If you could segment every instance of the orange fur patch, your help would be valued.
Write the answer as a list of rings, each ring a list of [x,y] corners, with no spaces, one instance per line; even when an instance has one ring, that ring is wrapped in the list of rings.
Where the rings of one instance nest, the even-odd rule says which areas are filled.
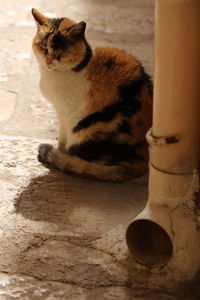
[[[91,113],[95,111],[101,110],[107,105],[109,105],[118,100],[118,86],[126,82],[131,80],[136,79],[140,76],[140,72],[138,67],[139,63],[133,56],[127,54],[124,50],[119,50],[114,48],[108,47],[103,48],[96,48],[91,61],[89,64],[87,71],[87,75],[88,79],[91,83],[88,93],[87,101],[86,105],[88,113]]]
[[[83,59],[84,55],[85,48],[84,43],[81,39],[79,42],[78,40],[74,46],[69,46],[67,50],[66,55],[63,55],[61,60],[64,64],[65,63],[70,66],[73,66],[77,64]]]
[[[76,22],[68,18],[66,18],[60,23],[59,30],[62,31],[68,27],[72,26],[70,25],[78,24]]]

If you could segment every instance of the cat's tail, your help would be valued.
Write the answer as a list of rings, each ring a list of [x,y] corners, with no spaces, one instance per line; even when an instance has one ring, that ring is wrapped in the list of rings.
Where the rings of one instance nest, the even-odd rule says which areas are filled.
[[[88,178],[92,178],[104,181],[111,181],[118,182],[126,180],[135,177],[139,176],[137,171],[131,168],[118,165],[114,165],[110,166],[100,164],[93,162],[89,162],[81,159],[76,156],[73,156],[62,152],[51,145],[47,144],[40,144],[38,151],[38,160],[43,163],[47,163],[56,168],[64,172],[80,175],[82,177]]]

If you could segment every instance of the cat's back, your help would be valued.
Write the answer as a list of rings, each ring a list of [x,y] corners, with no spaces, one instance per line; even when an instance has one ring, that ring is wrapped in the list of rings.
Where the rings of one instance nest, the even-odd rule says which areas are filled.
[[[88,102],[88,109],[90,112],[100,110],[109,105],[120,100],[119,97],[124,99],[137,94],[143,95],[141,101],[147,102],[151,114],[152,98],[152,83],[150,77],[146,73],[142,65],[134,56],[127,53],[126,51],[111,47],[97,47],[95,50],[87,71],[87,78],[90,82],[90,86]]]
[[[98,83],[103,84],[110,83],[111,81],[116,84],[119,84],[125,80],[129,80],[133,78],[133,76],[137,76],[138,66],[140,65],[136,58],[123,50],[112,47],[99,47],[94,50],[94,53],[88,69],[88,78],[93,81],[98,81]]]

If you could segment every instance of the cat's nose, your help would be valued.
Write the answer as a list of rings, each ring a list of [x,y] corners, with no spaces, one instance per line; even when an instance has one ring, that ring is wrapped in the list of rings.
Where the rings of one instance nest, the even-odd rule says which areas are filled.
[[[46,60],[46,62],[48,65],[52,63],[52,62],[55,58],[53,54],[49,53],[48,53],[45,58]]]

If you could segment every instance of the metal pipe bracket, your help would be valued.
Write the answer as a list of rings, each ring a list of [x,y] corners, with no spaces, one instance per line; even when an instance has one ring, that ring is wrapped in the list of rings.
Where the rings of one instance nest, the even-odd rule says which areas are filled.
[[[151,127],[146,134],[146,139],[147,141],[150,145],[161,146],[172,144],[179,142],[179,138],[178,136],[174,136],[160,137],[153,135],[152,127]]]

